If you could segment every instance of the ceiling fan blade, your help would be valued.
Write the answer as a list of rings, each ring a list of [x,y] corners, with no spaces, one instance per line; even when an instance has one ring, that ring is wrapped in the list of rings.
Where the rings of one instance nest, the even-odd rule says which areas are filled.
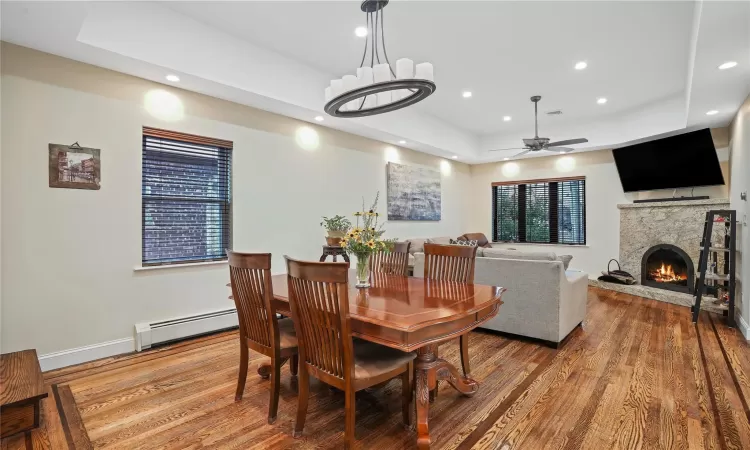
[[[513,147],[515,148],[511,148],[493,149],[488,151],[498,151],[515,150],[521,150],[526,148],[524,147]]]
[[[559,153],[567,153],[571,152],[575,150],[574,148],[566,147],[551,147],[549,148],[544,148],[544,150]]]
[[[526,150],[515,155],[513,155],[513,158],[515,158],[523,155],[532,151],[531,149],[526,149]]]
[[[554,142],[548,144],[547,146],[550,147],[554,147],[568,145],[572,145],[576,144],[587,143],[589,139],[583,138],[579,138],[577,139],[573,139]]]

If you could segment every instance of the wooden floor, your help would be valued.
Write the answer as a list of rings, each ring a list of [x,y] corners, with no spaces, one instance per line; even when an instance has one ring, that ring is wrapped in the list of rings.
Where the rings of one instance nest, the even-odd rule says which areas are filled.
[[[698,325],[691,325],[688,308],[592,288],[587,319],[559,351],[528,341],[510,339],[486,332],[473,332],[470,337],[472,374],[480,383],[480,391],[474,398],[465,398],[443,385],[431,409],[430,426],[435,449],[565,449],[656,448],[750,449],[750,347],[737,331],[726,328],[718,317],[704,312]],[[278,418],[273,426],[266,424],[269,382],[255,376],[253,369],[266,358],[254,355],[243,402],[234,403],[239,347],[235,331],[190,341],[147,352],[107,359],[45,373],[50,395],[45,401],[44,428],[32,434],[33,448],[146,448],[341,449],[343,434],[343,395],[317,384],[311,398],[304,438],[296,440],[290,436],[296,409],[295,382],[284,367]],[[399,381],[393,381],[381,389],[362,393],[357,399],[357,435],[360,447],[387,450],[415,447],[415,433],[401,425]],[[459,362],[456,344],[441,346],[441,357]],[[24,448],[23,437],[4,440],[2,449]]]

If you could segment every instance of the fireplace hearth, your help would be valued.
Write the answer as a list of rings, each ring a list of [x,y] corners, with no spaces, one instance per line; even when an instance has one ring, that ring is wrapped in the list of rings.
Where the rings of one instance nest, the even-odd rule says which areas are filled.
[[[694,268],[691,258],[679,247],[669,244],[659,244],[648,249],[643,255],[641,267],[641,285],[648,286],[679,292],[692,293],[694,284]]]

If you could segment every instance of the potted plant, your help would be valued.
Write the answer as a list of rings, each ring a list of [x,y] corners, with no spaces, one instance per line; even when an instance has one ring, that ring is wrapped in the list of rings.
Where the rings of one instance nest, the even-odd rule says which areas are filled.
[[[345,216],[337,215],[330,218],[324,216],[322,219],[321,226],[325,228],[327,232],[326,242],[328,246],[340,246],[340,241],[344,238],[351,227],[351,223]]]
[[[341,246],[345,249],[347,253],[355,255],[357,259],[356,272],[357,280],[356,287],[361,288],[369,287],[369,264],[371,255],[376,252],[381,251],[390,251],[393,246],[394,239],[381,239],[384,233],[383,224],[378,225],[379,214],[377,211],[377,205],[379,196],[379,192],[373,203],[369,209],[365,209],[364,198],[362,211],[355,212],[356,222],[356,226],[349,231],[346,236],[341,242]],[[360,228],[360,219],[362,225]]]

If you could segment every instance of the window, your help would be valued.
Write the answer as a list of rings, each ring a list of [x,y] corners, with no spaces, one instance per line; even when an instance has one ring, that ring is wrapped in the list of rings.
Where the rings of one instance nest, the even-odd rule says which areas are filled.
[[[537,180],[503,183],[493,183],[493,241],[572,244],[583,245],[586,240],[585,177],[549,180]]]
[[[231,245],[231,164],[232,142],[143,127],[142,158],[142,265],[147,266],[223,260],[227,259],[225,252]]]

